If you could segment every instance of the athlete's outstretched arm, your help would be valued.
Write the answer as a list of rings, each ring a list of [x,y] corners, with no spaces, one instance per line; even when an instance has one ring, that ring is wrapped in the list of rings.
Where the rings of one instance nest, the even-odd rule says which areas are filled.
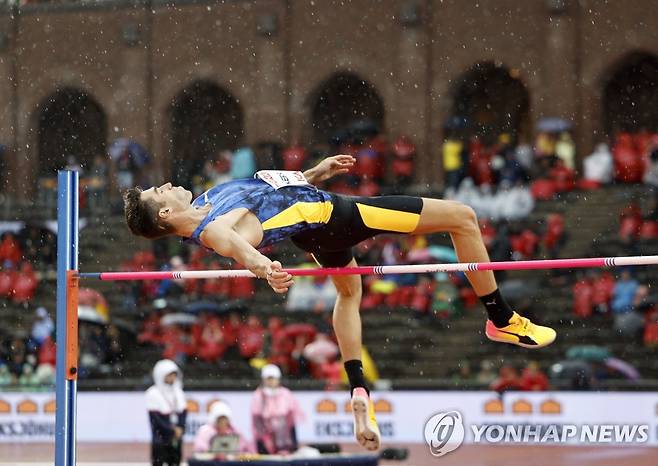
[[[310,184],[316,184],[338,175],[347,173],[355,164],[356,160],[352,155],[335,155],[324,159],[314,167],[304,172],[304,176]]]
[[[217,223],[213,223],[207,227],[203,234],[202,240],[205,245],[224,257],[228,257],[232,258],[247,268],[259,278],[266,278],[269,284],[276,293],[285,293],[293,283],[292,276],[287,273],[281,271],[282,267],[281,263],[277,261],[272,261],[262,254],[241,236],[232,228]]]

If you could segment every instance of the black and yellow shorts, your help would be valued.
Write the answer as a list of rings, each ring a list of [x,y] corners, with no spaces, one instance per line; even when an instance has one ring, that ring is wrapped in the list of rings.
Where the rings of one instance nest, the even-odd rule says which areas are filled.
[[[353,259],[352,247],[361,242],[378,234],[385,233],[409,233],[414,231],[418,225],[423,204],[422,198],[406,196],[354,197],[331,194],[333,209],[328,223],[320,227],[294,235],[291,239],[295,245],[305,251],[312,253],[316,260],[324,267],[344,267]]]

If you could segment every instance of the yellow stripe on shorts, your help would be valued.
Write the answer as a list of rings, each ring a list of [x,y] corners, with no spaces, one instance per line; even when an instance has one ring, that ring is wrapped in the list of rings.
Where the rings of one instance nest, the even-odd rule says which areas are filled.
[[[262,223],[263,230],[269,230],[294,225],[302,222],[313,223],[328,223],[333,210],[333,204],[328,201],[323,202],[298,202]]]
[[[420,214],[406,212],[356,203],[358,209],[365,225],[372,229],[404,233],[408,233],[415,230],[420,220]]]

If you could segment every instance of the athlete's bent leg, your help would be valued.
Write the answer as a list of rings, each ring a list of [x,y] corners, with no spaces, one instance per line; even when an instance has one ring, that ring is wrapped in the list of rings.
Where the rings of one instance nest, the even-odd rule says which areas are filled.
[[[361,359],[361,348],[362,340],[360,312],[359,314],[362,291],[361,277],[357,275],[351,275],[347,276],[331,276],[337,291],[337,297],[333,313],[333,324],[343,360],[346,361]],[[354,259],[346,266],[357,266],[356,261]]]
[[[480,298],[487,311],[489,317],[485,331],[488,338],[495,341],[504,342],[530,348],[540,348],[553,342],[556,336],[554,329],[537,325],[513,312],[498,290],[493,271],[476,271],[465,273],[476,293]],[[459,262],[489,262],[489,257],[482,239],[476,215],[472,208],[458,202],[452,201],[423,198],[423,206],[418,224],[413,233],[418,234],[445,232],[450,234]]]
[[[413,234],[424,234],[442,232],[449,232],[457,255],[460,262],[489,262],[489,257],[482,239],[476,215],[472,208],[458,202],[452,201],[423,198],[423,206],[418,224]],[[479,272],[466,272],[469,281],[478,296],[485,296],[495,291],[497,287],[493,272],[489,271],[481,271]]]

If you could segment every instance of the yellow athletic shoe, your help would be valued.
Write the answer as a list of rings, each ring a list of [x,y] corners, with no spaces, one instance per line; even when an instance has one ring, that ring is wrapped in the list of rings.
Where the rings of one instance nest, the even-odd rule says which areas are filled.
[[[496,327],[491,320],[487,320],[485,331],[487,338],[493,341],[508,343],[527,348],[539,348],[544,347],[552,343],[556,337],[556,333],[554,329],[547,327],[534,324],[527,318],[521,316],[515,312],[509,321],[509,325],[501,328]]]
[[[375,451],[379,449],[381,441],[380,432],[377,423],[374,410],[374,406],[368,395],[367,391],[364,388],[358,387],[353,390],[351,402],[352,411],[354,416],[354,429],[357,442],[368,450]]]

